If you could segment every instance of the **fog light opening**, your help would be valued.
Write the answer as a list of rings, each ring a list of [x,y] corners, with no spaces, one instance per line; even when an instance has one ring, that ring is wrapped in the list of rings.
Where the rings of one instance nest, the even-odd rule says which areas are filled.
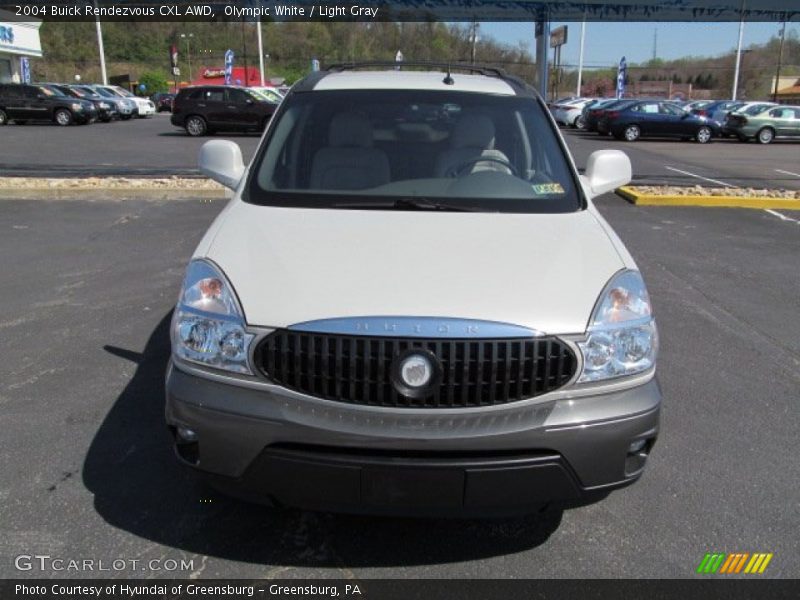
[[[629,445],[628,454],[637,454],[644,449],[647,444],[647,439],[642,439],[640,440],[635,440]]]
[[[198,441],[198,437],[197,433],[193,430],[187,427],[183,426],[179,426],[176,431],[177,439],[178,443],[193,443]]]

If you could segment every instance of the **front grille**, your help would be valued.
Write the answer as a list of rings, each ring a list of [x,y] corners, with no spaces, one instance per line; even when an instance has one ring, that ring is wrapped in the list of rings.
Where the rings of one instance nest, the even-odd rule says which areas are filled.
[[[255,363],[264,375],[281,386],[309,395],[330,400],[358,405],[418,408],[457,408],[500,405],[533,397],[555,390],[567,383],[575,373],[577,363],[574,353],[566,343],[554,337],[498,339],[439,339],[351,336],[334,334],[303,332],[282,329],[272,333],[261,342],[255,351]],[[391,377],[392,363],[399,355],[412,348],[422,348],[434,353],[441,366],[441,378],[437,385],[432,386],[427,395],[417,398],[406,397],[396,390]]]

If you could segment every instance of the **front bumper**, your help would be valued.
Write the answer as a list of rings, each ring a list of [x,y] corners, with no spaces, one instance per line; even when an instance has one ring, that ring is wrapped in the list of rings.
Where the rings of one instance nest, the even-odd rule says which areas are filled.
[[[545,398],[486,409],[449,410],[372,409],[299,396],[274,385],[260,390],[211,380],[181,371],[171,363],[167,373],[166,421],[174,435],[179,427],[194,431],[196,441],[188,442],[175,435],[177,455],[182,462],[197,469],[211,484],[225,492],[256,501],[315,510],[379,514],[470,516],[492,516],[532,512],[544,502],[579,500],[638,480],[658,432],[661,393],[656,379],[625,391],[549,401]],[[629,454],[631,442],[644,440],[643,449]]]

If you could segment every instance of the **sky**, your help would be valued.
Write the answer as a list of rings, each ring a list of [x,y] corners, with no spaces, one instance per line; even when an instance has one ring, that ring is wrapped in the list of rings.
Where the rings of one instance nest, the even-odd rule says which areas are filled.
[[[624,55],[629,63],[644,62],[652,58],[654,33],[657,28],[657,57],[668,60],[688,56],[717,56],[735,49],[738,41],[739,23],[694,23],[586,22],[584,66],[614,66]],[[535,56],[534,23],[506,22],[480,23],[479,35],[487,35],[499,42],[516,46],[522,40],[528,47],[531,54]],[[764,43],[779,33],[781,23],[744,23],[743,49],[752,44]],[[568,42],[562,49],[562,65],[578,65],[581,22],[568,23]],[[793,23],[788,26],[787,33],[793,30],[800,34],[800,24]],[[552,29],[565,23],[552,23]]]

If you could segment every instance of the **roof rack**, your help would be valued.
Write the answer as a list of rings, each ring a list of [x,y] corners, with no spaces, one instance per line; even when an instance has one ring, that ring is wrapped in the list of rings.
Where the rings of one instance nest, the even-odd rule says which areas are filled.
[[[472,72],[487,76],[491,76],[506,79],[514,79],[514,77],[507,74],[502,68],[489,66],[458,63],[422,61],[365,61],[361,62],[353,62],[335,63],[326,67],[325,71],[343,71],[374,67],[418,67],[439,68],[449,70],[455,70]]]

